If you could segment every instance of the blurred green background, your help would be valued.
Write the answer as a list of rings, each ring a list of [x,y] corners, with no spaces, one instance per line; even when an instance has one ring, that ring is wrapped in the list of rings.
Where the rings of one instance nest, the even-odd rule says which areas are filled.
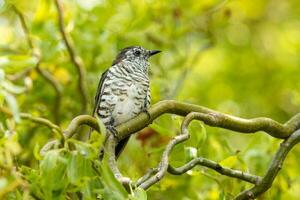
[[[271,118],[283,123],[300,110],[300,2],[296,0],[224,0],[205,0],[201,1],[185,0],[167,0],[163,1],[147,0],[114,1],[102,0],[64,0],[63,6],[65,29],[84,65],[89,102],[87,114],[91,114],[94,96],[101,73],[110,66],[118,51],[126,46],[139,45],[149,49],[161,49],[162,53],[152,58],[150,71],[152,104],[165,99],[173,99],[205,106],[226,113],[246,118],[250,118],[262,116]],[[37,152],[48,141],[54,137],[49,129],[25,120],[19,120],[18,113],[24,112],[50,119],[65,128],[73,117],[81,114],[82,103],[77,86],[78,77],[58,30],[57,13],[54,2],[49,0],[0,0],[0,105],[9,108],[14,114],[14,118],[9,118],[0,112],[0,190],[6,191],[15,182],[22,182],[9,193],[11,198],[17,198],[17,194],[29,196],[30,184],[24,180],[15,166],[25,166],[38,170],[40,157]],[[177,147],[173,152],[171,162],[175,166],[180,166],[196,155],[214,160],[226,166],[256,174],[263,175],[280,142],[263,133],[247,135],[205,126],[198,122],[194,122],[191,127],[192,136],[191,141]],[[251,186],[247,183],[220,175],[209,169],[199,167],[181,176],[167,175],[164,179],[147,191],[148,199],[230,199],[242,190]],[[163,150],[170,138],[179,132],[181,118],[169,115],[164,115],[153,123],[150,127],[132,139],[119,160],[119,166],[124,174],[135,180],[146,172],[148,168],[156,166]],[[300,148],[296,146],[287,158],[271,189],[263,195],[260,199],[300,199],[300,174],[298,169]],[[56,80],[62,91],[60,107],[56,108],[57,94],[53,88],[35,69],[37,59],[33,56],[19,19],[13,7],[22,13],[27,24],[30,37],[41,54],[41,68],[48,71]]]

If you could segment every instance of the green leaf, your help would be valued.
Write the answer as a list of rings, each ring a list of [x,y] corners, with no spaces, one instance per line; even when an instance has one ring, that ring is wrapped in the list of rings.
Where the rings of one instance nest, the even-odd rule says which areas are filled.
[[[222,166],[232,168],[237,162],[238,160],[237,155],[233,155],[235,156],[230,156],[226,158],[220,162],[218,163]]]
[[[107,131],[105,126],[101,119],[97,116],[96,115],[97,122],[99,126],[100,130],[100,132],[102,135],[106,135],[107,133]]]
[[[202,146],[206,140],[207,139],[207,135],[206,130],[202,122],[197,121],[193,121],[188,127],[190,135],[190,139],[187,141],[187,145],[190,146],[192,146],[198,149],[202,147]]]
[[[5,73],[3,69],[0,68],[0,85],[2,84],[2,80],[3,82],[5,78]]]
[[[7,81],[3,81],[1,85],[3,88],[4,89],[10,93],[15,94],[20,94],[25,92],[26,90],[26,88],[24,87],[13,85],[11,82]]]
[[[74,151],[70,153],[70,154],[67,166],[67,176],[71,183],[78,186],[86,184],[84,182],[88,180],[88,179],[85,178],[96,176],[95,175],[92,165],[92,162],[78,152],[76,151]]]
[[[103,143],[105,138],[105,135],[101,133],[99,133],[96,131],[92,131],[89,138],[88,142],[91,146],[93,148],[99,150]]]
[[[33,153],[35,158],[38,160],[41,160],[42,158],[42,156],[40,154],[40,147],[39,143],[38,143],[34,145]]]
[[[147,195],[146,191],[141,188],[138,188],[134,190],[134,193],[129,196],[129,199],[132,200],[147,200]]]
[[[0,94],[2,94],[3,95],[8,106],[13,115],[14,119],[14,120],[18,122],[20,119],[19,110],[17,102],[14,96],[11,94],[3,90],[1,92],[0,90]]]
[[[30,55],[8,55],[6,56],[1,56],[0,59],[0,68],[3,68],[6,72],[7,73],[15,73],[20,71],[23,69],[27,68],[31,68],[35,66],[37,64],[38,60],[37,58]]]
[[[68,160],[68,153],[61,150],[52,150],[47,152],[44,158],[40,163],[40,170],[41,176],[40,174],[41,179],[40,182],[42,190],[45,196],[45,199],[51,199],[55,198],[60,199],[64,198],[66,191],[66,189],[69,183],[68,179],[66,179],[66,172]]]
[[[72,143],[75,147],[76,149],[79,153],[87,158],[92,159],[97,159],[98,157],[99,150],[98,148],[94,148],[91,144],[74,139],[73,140],[72,138],[67,140],[68,143]]]
[[[103,196],[104,194],[104,199],[110,199],[115,200],[113,199],[119,200],[126,199],[128,195],[128,194],[120,182],[116,179],[109,166],[106,158],[105,156],[100,166],[101,173],[104,186],[105,186],[105,190]]]
[[[186,147],[184,148],[185,152],[185,155],[186,161],[189,161],[197,157],[197,149],[193,147]]]

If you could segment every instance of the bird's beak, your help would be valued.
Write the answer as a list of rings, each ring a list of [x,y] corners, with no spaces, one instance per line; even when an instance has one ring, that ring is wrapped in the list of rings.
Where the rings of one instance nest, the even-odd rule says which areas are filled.
[[[149,53],[149,57],[150,57],[156,54],[162,52],[159,50],[150,50]]]

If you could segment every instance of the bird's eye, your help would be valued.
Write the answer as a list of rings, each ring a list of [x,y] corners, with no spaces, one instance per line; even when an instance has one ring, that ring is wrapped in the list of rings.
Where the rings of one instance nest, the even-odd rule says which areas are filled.
[[[135,50],[134,53],[135,56],[139,56],[141,53],[141,51],[139,50]]]

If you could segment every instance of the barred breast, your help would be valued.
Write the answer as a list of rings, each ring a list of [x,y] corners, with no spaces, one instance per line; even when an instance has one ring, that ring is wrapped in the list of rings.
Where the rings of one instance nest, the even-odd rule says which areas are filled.
[[[150,101],[149,81],[148,76],[141,71],[137,69],[132,64],[132,67],[126,66],[123,65],[127,63],[120,63],[117,65],[115,65],[110,68],[106,77],[103,83],[103,91],[100,100],[99,106],[97,110],[98,115],[105,125],[111,125],[115,126],[119,124],[123,123],[131,119],[139,114],[139,113],[148,108]]]

